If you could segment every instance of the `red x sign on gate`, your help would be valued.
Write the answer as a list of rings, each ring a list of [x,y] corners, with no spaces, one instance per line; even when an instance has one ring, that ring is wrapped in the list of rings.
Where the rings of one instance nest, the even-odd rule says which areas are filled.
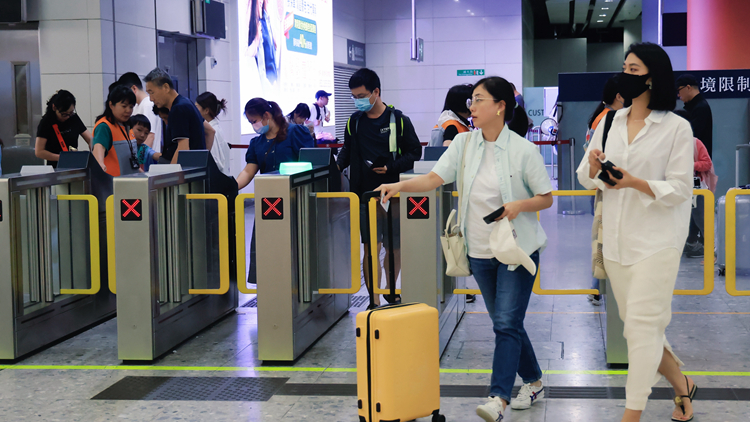
[[[262,219],[276,219],[278,220],[283,219],[283,202],[282,198],[263,198],[261,210],[262,214]]]
[[[407,206],[407,219],[429,219],[429,198],[425,196],[426,197],[408,197]]]
[[[140,199],[121,199],[121,220],[126,221],[142,221],[142,204]]]

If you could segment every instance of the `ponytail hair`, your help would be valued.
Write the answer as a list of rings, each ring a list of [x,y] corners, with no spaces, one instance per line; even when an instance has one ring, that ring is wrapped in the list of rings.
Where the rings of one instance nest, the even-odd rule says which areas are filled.
[[[245,115],[247,116],[254,115],[262,118],[265,113],[268,112],[278,127],[278,133],[274,142],[280,142],[286,139],[288,130],[288,124],[282,111],[276,102],[266,100],[262,98],[253,98],[246,103],[245,110]]]
[[[213,93],[209,92],[204,92],[197,97],[196,101],[202,108],[206,109],[208,113],[212,119],[217,117],[221,112],[226,112],[227,106],[227,101],[223,99],[219,101]]]
[[[503,100],[506,104],[504,115],[504,119],[509,128],[520,136],[525,137],[529,127],[529,120],[524,108],[516,102],[512,84],[502,77],[494,76],[481,79],[474,85],[474,89],[481,86],[498,102]]]
[[[47,101],[45,113],[43,117],[48,118],[55,116],[55,108],[62,113],[66,112],[70,107],[76,105],[76,100],[73,94],[66,90],[62,89],[58,91]]]
[[[598,105],[594,112],[590,117],[588,121],[588,129],[591,129],[594,122],[597,116],[608,106],[613,104],[616,99],[618,92],[617,80],[617,76],[615,75],[608,80],[605,84],[603,91],[602,101]]]

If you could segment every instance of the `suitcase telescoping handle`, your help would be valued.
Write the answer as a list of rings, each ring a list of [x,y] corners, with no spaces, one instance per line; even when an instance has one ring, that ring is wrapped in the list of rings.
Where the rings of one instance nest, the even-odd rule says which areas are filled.
[[[375,217],[375,224],[371,225],[370,204],[371,198],[376,198],[379,204],[381,196],[381,192],[373,191],[368,191],[363,194],[363,202],[365,205],[367,226],[369,230],[370,246],[371,253],[368,254],[367,261],[370,278],[370,305],[374,305],[374,264],[372,256],[377,249],[377,229],[374,234],[372,228],[377,225],[377,220]],[[393,231],[393,223],[392,206],[388,206],[386,227],[388,239],[387,247],[388,251],[389,268],[390,292],[391,298],[396,298],[395,251]]]
[[[365,262],[366,266],[365,270],[369,275],[370,286],[368,290],[369,292],[370,308],[375,308],[374,291],[374,264],[372,256],[377,249],[377,231],[373,232],[370,222],[370,201],[373,197],[378,199],[382,196],[380,192],[372,191],[368,191],[363,194],[362,203],[365,209],[365,226],[369,232],[368,238],[369,242],[370,253],[365,255]]]

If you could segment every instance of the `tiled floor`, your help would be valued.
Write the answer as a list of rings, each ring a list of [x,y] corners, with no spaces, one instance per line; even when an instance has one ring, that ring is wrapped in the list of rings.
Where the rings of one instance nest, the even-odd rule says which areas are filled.
[[[0,421],[287,421],[353,422],[357,420],[356,398],[350,397],[276,396],[265,402],[156,401],[120,401],[90,400],[97,394],[126,376],[243,376],[288,377],[291,383],[356,383],[356,373],[324,371],[328,368],[354,368],[356,364],[353,331],[355,312],[346,316],[293,366],[300,368],[319,368],[314,371],[258,372],[256,308],[239,308],[237,312],[180,346],[145,370],[121,368],[117,355],[116,320],[111,320],[21,361],[17,365],[79,365],[74,369],[48,369],[8,368],[0,371]],[[685,362],[687,371],[745,372],[734,377],[718,374],[693,376],[700,387],[750,387],[750,298],[729,296],[724,289],[723,278],[717,277],[714,292],[708,296],[674,296],[673,305],[674,315],[667,334],[675,350]],[[553,386],[625,386],[625,376],[583,374],[588,370],[607,370],[598,308],[587,302],[585,296],[539,296],[533,295],[525,324],[544,370],[569,372],[544,374],[545,384]],[[543,212],[542,221],[550,239],[541,264],[543,288],[589,288],[589,256],[590,216],[572,217]],[[493,334],[482,300],[479,296],[477,302],[468,305],[466,314],[442,358],[441,368],[466,370],[441,374],[441,384],[487,385],[489,373],[468,373],[470,369],[488,370],[491,364]],[[625,404],[620,400],[547,400],[541,401],[528,411],[508,412],[506,420],[536,422],[618,421]],[[699,393],[695,405],[697,422],[750,421],[750,402],[734,401],[729,402],[702,401]],[[440,406],[449,421],[477,421],[474,410],[483,399],[443,398]],[[701,260],[683,258],[678,288],[700,288],[703,282]],[[669,401],[651,401],[642,421],[669,421],[672,406]],[[210,367],[210,370],[157,370],[174,366],[187,367]]]

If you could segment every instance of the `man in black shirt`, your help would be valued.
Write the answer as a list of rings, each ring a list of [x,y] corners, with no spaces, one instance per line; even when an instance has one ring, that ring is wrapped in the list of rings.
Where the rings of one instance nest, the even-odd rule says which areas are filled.
[[[707,149],[709,156],[712,156],[712,114],[711,109],[707,101],[700,92],[699,86],[695,76],[688,74],[684,74],[677,78],[676,83],[679,97],[684,104],[684,109],[688,111],[689,115],[689,120],[695,137],[702,141]]]
[[[206,146],[203,119],[192,101],[180,95],[174,88],[174,84],[170,76],[160,68],[155,68],[145,78],[147,91],[152,102],[158,107],[165,107],[169,109],[168,123],[163,141],[164,146],[163,157],[173,164],[177,163],[179,151],[184,150],[205,150]]]
[[[337,163],[340,170],[350,166],[350,190],[361,197],[363,193],[373,190],[382,184],[399,182],[399,174],[412,169],[415,161],[420,160],[422,153],[421,145],[410,120],[400,111],[383,103],[381,96],[380,80],[375,72],[364,67],[350,77],[349,86],[358,111],[351,116],[347,123],[344,145],[337,158]],[[392,203],[394,238],[394,254],[396,258],[394,273],[397,277],[400,270],[400,257],[398,251],[398,205]],[[369,256],[369,226],[364,216],[364,209],[367,205],[363,203],[361,215],[361,234],[367,256]],[[382,245],[384,221],[384,213],[382,207],[378,206],[378,257]],[[396,297],[385,296],[387,301],[392,302],[399,301]],[[373,262],[377,267],[377,273],[380,274],[379,262]],[[386,261],[386,275],[390,264]],[[369,273],[365,270],[365,277],[369,280]],[[396,282],[388,277],[388,284]],[[379,303],[378,297],[375,304]],[[380,280],[379,274],[376,279]]]

